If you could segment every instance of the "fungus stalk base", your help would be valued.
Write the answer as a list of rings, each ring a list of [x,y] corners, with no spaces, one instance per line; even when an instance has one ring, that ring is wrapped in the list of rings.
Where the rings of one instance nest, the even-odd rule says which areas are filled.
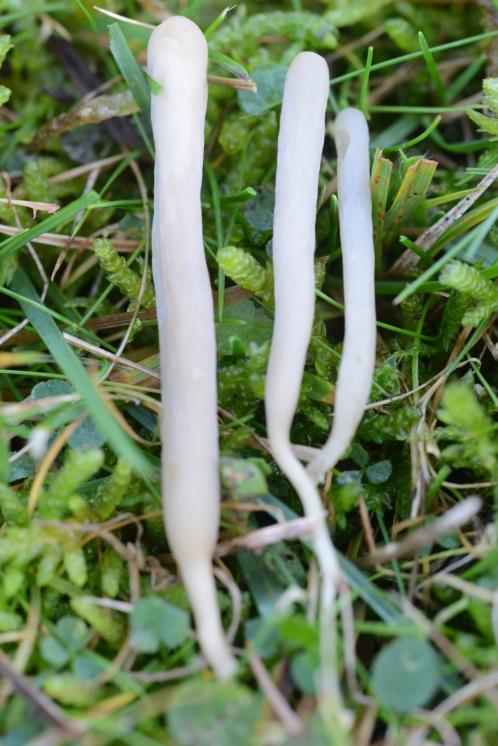
[[[235,674],[236,663],[231,653],[222,627],[219,613],[216,588],[211,563],[198,563],[192,566],[182,567],[181,574],[191,603],[200,645],[208,663],[212,668],[219,679],[227,679]]]
[[[320,658],[319,693],[322,707],[328,714],[330,720],[334,714],[336,719],[342,711],[339,681],[338,680],[334,603],[337,597],[339,584],[343,578],[334,545],[328,531],[323,507],[319,493],[306,470],[294,455],[287,444],[280,444],[280,448],[273,446],[273,456],[298,494],[306,516],[314,520],[312,539],[313,550],[318,562],[320,574]]]

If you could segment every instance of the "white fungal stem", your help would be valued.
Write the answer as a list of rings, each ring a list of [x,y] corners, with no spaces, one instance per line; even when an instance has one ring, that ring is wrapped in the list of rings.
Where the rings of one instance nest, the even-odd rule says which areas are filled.
[[[340,574],[336,553],[328,531],[320,496],[310,476],[294,454],[290,439],[290,430],[298,401],[307,350],[312,330],[315,303],[314,273],[315,229],[319,171],[325,132],[325,114],[329,88],[329,75],[325,60],[316,53],[303,52],[293,60],[286,77],[279,131],[273,245],[273,261],[275,281],[275,316],[272,342],[266,380],[265,403],[269,443],[274,458],[297,492],[307,517],[315,519],[312,540],[321,574],[321,696],[338,706],[339,698],[335,661],[335,643],[333,606]]]
[[[376,329],[374,274],[374,253],[372,223],[369,160],[369,136],[367,122],[362,112],[351,107],[340,112],[335,123],[335,139],[338,158],[337,174],[338,182],[338,199],[343,269],[345,308],[345,330],[342,359],[340,364],[335,396],[334,421],[330,435],[325,445],[309,464],[306,470],[315,483],[323,480],[325,473],[333,467],[348,448],[363,415],[370,393],[375,363]]]
[[[218,677],[225,678],[233,674],[235,662],[223,633],[212,569],[212,559],[218,535],[220,502],[216,375],[216,349],[213,306],[209,277],[204,253],[200,193],[202,180],[205,118],[207,98],[207,44],[201,31],[194,23],[184,17],[170,17],[153,30],[148,47],[148,71],[162,87],[161,93],[152,96],[151,112],[156,154],[152,255],[160,344],[161,376],[163,397],[162,442],[163,505],[167,538],[189,595],[202,651]]]

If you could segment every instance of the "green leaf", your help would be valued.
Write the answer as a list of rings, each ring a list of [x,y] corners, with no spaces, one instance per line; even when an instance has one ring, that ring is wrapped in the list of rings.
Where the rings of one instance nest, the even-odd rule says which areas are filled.
[[[264,563],[263,559],[254,553],[247,550],[242,550],[237,553],[237,559],[258,611],[264,618],[272,615],[276,603],[285,589],[285,587],[276,576],[274,572]]]
[[[498,77],[491,77],[483,80],[483,91],[485,98],[485,102],[487,106],[493,110],[496,115],[498,115]]]
[[[245,67],[227,55],[213,48],[209,48],[209,58],[221,67],[234,75],[234,76],[243,80],[249,80],[251,76]],[[249,95],[253,96],[254,94],[250,93]]]
[[[317,628],[303,616],[295,614],[284,619],[278,623],[278,629],[283,639],[290,643],[295,647],[307,649],[309,651],[314,651],[318,649],[319,636]]]
[[[419,46],[416,32],[412,25],[405,19],[400,17],[393,17],[386,20],[384,24],[385,31],[390,38],[401,50],[409,53],[417,50]]]
[[[272,333],[272,323],[263,312],[255,307],[253,301],[249,300],[235,303],[227,307],[223,318],[223,322],[216,324],[216,332],[219,355],[232,355],[235,340],[244,350],[252,343],[260,346],[270,341]],[[255,310],[252,316],[247,312],[251,309]]]
[[[327,12],[327,16],[337,27],[349,26],[357,23],[366,18],[370,19],[374,14],[379,12],[385,5],[391,4],[394,0],[325,0],[326,4],[333,8]]]
[[[40,646],[40,651],[44,660],[52,665],[56,668],[61,668],[69,661],[70,656],[67,650],[59,641],[52,637],[47,637],[42,639]]]
[[[440,686],[441,680],[441,671],[438,657],[430,644],[423,640],[412,637],[402,637],[386,646],[375,658],[372,669],[372,686],[375,694],[381,705],[398,713],[408,712],[426,705],[432,698]]]
[[[0,65],[2,65],[7,54],[14,46],[11,42],[11,37],[7,34],[2,34],[0,37]]]
[[[143,71],[144,76],[150,93],[154,95],[160,94],[162,90],[162,86],[155,80],[149,75],[147,71]]]
[[[377,266],[380,271],[381,265],[381,250],[383,239],[383,233],[387,202],[393,166],[393,163],[388,159],[382,157],[382,150],[377,147],[372,165],[371,174],[372,206],[372,216],[374,235],[374,243],[377,261]]]
[[[209,39],[224,21],[229,12],[230,12],[237,6],[233,5],[224,8],[222,12],[212,21],[208,28],[204,32],[206,39]]]
[[[479,131],[490,134],[494,136],[498,136],[498,118],[492,118],[471,109],[466,109],[465,112],[470,119],[479,126]]]
[[[84,621],[71,615],[65,615],[57,622],[56,629],[57,635],[59,639],[64,645],[67,650],[74,654],[85,648],[88,641],[92,634]]]
[[[82,682],[72,673],[66,672],[57,674],[49,675],[43,682],[43,689],[50,697],[65,705],[81,708],[89,707],[94,704],[99,695],[99,688]]]
[[[105,439],[93,420],[87,417],[77,428],[70,437],[68,442],[73,449],[80,451],[85,451],[90,449],[99,448],[104,444]]]
[[[384,224],[384,239],[386,244],[390,243],[399,233],[400,228],[412,215],[415,208],[422,202],[429,188],[438,164],[435,160],[419,159],[410,165],[405,174],[402,182],[391,206],[387,213]]]
[[[74,391],[70,384],[63,380],[57,379],[49,379],[49,380],[38,382],[32,389],[30,396],[31,400],[36,401],[52,397],[63,396],[74,393]]]
[[[10,89],[3,85],[0,85],[0,106],[3,106],[9,99],[12,93]]]
[[[280,637],[271,620],[256,617],[247,621],[244,626],[244,634],[246,642],[250,643],[252,649],[254,649],[261,658],[266,659],[273,657],[278,653],[280,642]]]
[[[133,470],[145,477],[149,471],[148,463],[113,416],[74,351],[70,348],[50,315],[39,307],[34,307],[30,304],[21,302],[24,313],[53,356],[56,362],[72,384],[75,390],[81,397],[101,433],[118,455],[127,460]],[[41,300],[30,280],[23,270],[19,268],[13,279],[12,286],[15,291],[26,298],[41,304]]]
[[[32,475],[35,471],[35,463],[29,454],[25,453],[14,461],[10,463],[9,478],[9,483],[12,483]]]
[[[257,92],[239,91],[238,94],[239,105],[244,112],[253,116],[260,116],[273,107],[279,104],[282,99],[287,68],[282,65],[268,65],[255,70],[251,77],[257,86]]]
[[[110,41],[110,50],[122,75],[142,113],[149,119],[150,101],[150,92],[146,77],[137,62],[128,45],[119,25],[120,24],[114,23],[108,26]]]
[[[244,205],[243,214],[249,239],[253,243],[257,245],[263,245],[271,237],[273,230],[273,223],[275,199],[274,189],[263,188],[259,190],[256,197],[250,200]]]
[[[293,657],[290,668],[292,677],[295,683],[302,693],[312,695],[316,695],[316,689],[317,663],[308,652],[301,652]]]
[[[82,620],[70,615],[66,615],[58,621],[52,636],[43,638],[40,644],[40,651],[44,659],[55,667],[60,668],[66,664],[75,654],[84,649],[89,639],[92,635],[86,624]]]
[[[78,587],[82,587],[86,584],[88,577],[88,570],[84,553],[81,546],[71,544],[65,548],[63,556],[64,567],[71,582]]]
[[[373,484],[380,484],[386,482],[392,474],[392,463],[388,460],[383,460],[367,467],[366,474],[369,481]]]
[[[255,497],[268,492],[268,487],[265,476],[258,465],[249,459],[226,457],[221,458],[221,475],[223,485],[235,500],[241,500]]]
[[[145,653],[156,653],[162,644],[169,648],[175,648],[182,644],[187,637],[189,626],[189,616],[187,612],[171,604],[158,596],[150,596],[138,602],[130,615],[130,622],[132,631],[131,644],[135,650]]]
[[[259,720],[260,700],[247,688],[231,682],[192,681],[178,687],[171,697],[167,717],[172,737],[179,746],[251,746],[256,743],[255,728]]]

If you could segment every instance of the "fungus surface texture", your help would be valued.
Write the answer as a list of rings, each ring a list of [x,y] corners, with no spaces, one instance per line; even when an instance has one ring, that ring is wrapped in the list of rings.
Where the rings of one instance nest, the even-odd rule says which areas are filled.
[[[216,375],[216,347],[212,296],[204,251],[200,191],[202,182],[205,116],[207,100],[207,44],[200,29],[185,17],[170,17],[153,31],[148,46],[148,72],[163,89],[152,97],[151,114],[156,154],[153,228],[152,233],[153,273],[156,292],[159,333],[163,406],[162,429],[162,487],[166,534],[191,602],[201,649],[218,676],[224,679],[233,673],[236,664],[223,634],[212,570],[212,559],[218,535],[220,500]]]
[[[370,394],[375,364],[376,334],[375,288],[374,283],[375,260],[373,239],[369,155],[369,136],[367,122],[362,112],[356,109],[348,108],[339,113],[335,123],[335,138],[338,160],[337,170],[340,231],[343,268],[345,310],[345,331],[342,357],[338,375],[335,396],[334,420],[329,438],[320,452],[308,465],[308,471],[314,482],[321,481],[328,470],[332,469],[349,446],[362,417]]]
[[[279,131],[273,245],[273,260],[275,280],[275,315],[272,341],[266,380],[265,403],[268,434],[271,450],[276,461],[298,494],[306,515],[314,519],[313,546],[320,566],[322,605],[321,641],[322,673],[322,694],[327,689],[331,697],[337,695],[331,663],[333,655],[331,608],[340,574],[336,554],[327,526],[320,496],[310,476],[293,452],[290,437],[290,430],[298,402],[307,351],[311,334],[315,304],[314,262],[316,217],[320,163],[325,133],[325,114],[329,88],[328,66],[322,56],[304,51],[293,60],[286,77]]]

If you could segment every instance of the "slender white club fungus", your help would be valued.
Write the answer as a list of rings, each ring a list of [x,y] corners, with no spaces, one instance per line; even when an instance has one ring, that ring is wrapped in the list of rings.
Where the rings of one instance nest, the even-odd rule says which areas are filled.
[[[216,350],[212,296],[204,252],[200,194],[203,166],[204,128],[207,97],[207,44],[201,31],[194,23],[184,17],[170,17],[153,30],[148,47],[148,71],[162,87],[161,92],[152,96],[151,112],[156,154],[152,243],[153,267],[159,329],[163,402],[162,436],[163,448],[162,457],[163,505],[167,538],[189,595],[202,651],[217,675],[223,679],[234,673],[235,663],[223,633],[212,570],[212,558],[218,534],[220,502],[216,375]]]
[[[337,172],[338,184],[338,200],[343,268],[345,311],[345,332],[342,356],[336,388],[333,426],[328,440],[317,456],[308,464],[308,472],[315,483],[322,480],[326,472],[333,467],[348,448],[363,415],[370,393],[375,362],[376,326],[374,275],[374,253],[371,208],[371,197],[369,163],[369,136],[367,122],[362,112],[351,107],[340,112],[335,123],[335,139],[338,158]]]
[[[273,335],[266,380],[265,401],[268,435],[272,454],[300,497],[306,516],[314,519],[313,546],[319,562],[321,577],[321,601],[322,693],[329,699],[339,698],[334,669],[334,648],[332,608],[340,572],[335,551],[325,521],[325,514],[319,494],[310,476],[294,454],[290,440],[290,430],[298,401],[307,350],[311,333],[315,307],[314,273],[315,227],[319,172],[325,132],[325,114],[329,88],[329,74],[325,60],[317,54],[304,51],[294,59],[286,77],[279,131],[273,242],[273,261],[275,280],[275,314]]]

